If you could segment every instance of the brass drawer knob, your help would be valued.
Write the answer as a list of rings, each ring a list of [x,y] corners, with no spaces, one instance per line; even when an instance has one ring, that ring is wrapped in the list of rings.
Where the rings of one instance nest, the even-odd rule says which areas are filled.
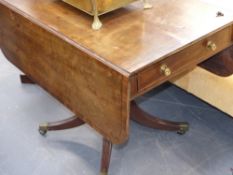
[[[166,76],[170,76],[172,72],[170,68],[165,64],[164,64],[162,65],[161,65],[160,69],[162,74]]]
[[[213,51],[215,51],[217,49],[217,45],[213,42],[212,41],[208,41],[207,44],[207,48]]]

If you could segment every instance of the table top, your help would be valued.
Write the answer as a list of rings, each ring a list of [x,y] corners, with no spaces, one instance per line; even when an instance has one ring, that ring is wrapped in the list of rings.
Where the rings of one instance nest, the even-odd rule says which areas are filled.
[[[168,0],[151,0],[153,8],[149,10],[142,10],[142,2],[136,2],[126,7],[100,17],[104,25],[102,29],[98,31],[91,30],[92,17],[68,5],[61,1],[53,0],[0,0],[0,2],[17,11],[32,21],[38,24],[62,38],[73,45],[79,48],[90,55],[94,58],[102,62],[117,71],[125,75],[131,75],[146,67],[151,64],[156,62],[172,54],[210,34],[215,31],[219,30],[233,21],[233,15],[230,11],[224,10],[219,6],[214,4],[207,0],[178,0],[174,1]],[[217,17],[218,10],[225,14],[221,17]]]
[[[104,25],[100,31],[91,30],[92,17],[78,10],[59,0],[0,0],[0,27],[1,38],[0,46],[7,59],[22,70],[26,75],[65,105],[79,117],[95,129],[114,144],[123,143],[129,136],[130,103],[133,98],[144,93],[184,71],[226,48],[232,44],[232,31],[233,13],[205,0],[151,0],[154,8],[143,11],[141,2],[136,2],[126,7],[100,17]],[[166,76],[165,72],[161,71],[161,66],[164,61],[169,69],[173,72],[171,76]],[[216,47],[210,50],[205,40],[211,40]]]

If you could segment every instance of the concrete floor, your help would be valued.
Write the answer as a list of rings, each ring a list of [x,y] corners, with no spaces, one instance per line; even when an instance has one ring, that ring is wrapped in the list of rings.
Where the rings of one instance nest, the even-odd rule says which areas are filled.
[[[131,122],[130,139],[125,145],[114,145],[109,175],[232,175],[233,161],[233,122],[232,118],[192,96],[173,86],[169,85],[163,85],[137,100],[143,108],[149,112],[167,119],[182,121],[188,121],[191,125],[190,131],[185,135],[181,136],[174,133],[150,129]],[[5,60],[4,56],[0,52],[0,101],[1,99],[0,111],[0,175],[97,175],[99,170],[101,143],[102,137],[87,125],[77,128],[65,131],[51,132],[45,137],[39,135],[37,129],[39,123],[46,121],[53,121],[69,117],[73,114],[60,103],[39,87],[35,85],[22,85],[19,81],[19,71]]]

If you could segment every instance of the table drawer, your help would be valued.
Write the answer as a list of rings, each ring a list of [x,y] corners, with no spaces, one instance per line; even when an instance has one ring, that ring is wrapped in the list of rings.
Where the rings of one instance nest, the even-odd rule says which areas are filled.
[[[145,91],[157,86],[162,83],[168,80],[174,76],[195,66],[206,59],[212,56],[218,52],[228,47],[232,44],[232,28],[233,27],[229,26],[195,43],[190,45],[184,49],[150,66],[138,73],[137,79],[138,87],[138,93]]]

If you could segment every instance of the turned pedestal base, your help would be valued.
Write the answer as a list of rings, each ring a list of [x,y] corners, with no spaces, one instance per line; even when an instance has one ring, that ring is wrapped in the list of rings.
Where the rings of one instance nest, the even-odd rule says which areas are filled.
[[[165,120],[160,119],[149,114],[144,111],[137,105],[135,101],[131,101],[131,111],[130,115],[131,119],[145,126],[152,128],[163,130],[171,131],[175,131],[179,133],[179,134],[183,134],[187,131],[189,127],[188,123],[184,122],[173,122]],[[45,135],[48,131],[62,130],[71,128],[78,127],[84,124],[85,122],[80,119],[76,116],[75,116],[68,119],[52,123],[46,123],[39,126],[39,131],[41,135]],[[103,139],[102,156],[101,160],[100,175],[107,175],[110,163],[112,147],[112,143],[108,140],[104,138]],[[34,82],[28,77],[24,75],[21,75],[20,78],[22,83],[27,83],[34,84]]]

